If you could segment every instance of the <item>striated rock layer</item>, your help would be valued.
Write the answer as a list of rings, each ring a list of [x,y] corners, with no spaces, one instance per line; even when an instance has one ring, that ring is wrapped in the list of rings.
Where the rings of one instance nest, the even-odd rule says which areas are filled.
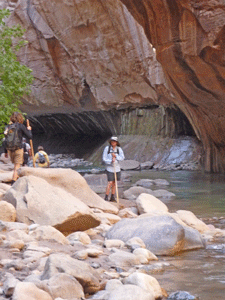
[[[204,167],[206,171],[225,172],[225,139],[224,94],[225,64],[224,59],[225,5],[223,0],[120,0],[20,0],[8,1],[0,1],[0,7],[12,6],[13,14],[8,24],[20,23],[26,30],[26,38],[30,43],[20,52],[19,59],[33,69],[35,79],[30,97],[24,100],[24,110],[34,116],[46,113],[65,113],[100,110],[107,110],[113,108],[120,109],[150,105],[176,106],[186,115],[198,139],[202,141],[204,149]]]

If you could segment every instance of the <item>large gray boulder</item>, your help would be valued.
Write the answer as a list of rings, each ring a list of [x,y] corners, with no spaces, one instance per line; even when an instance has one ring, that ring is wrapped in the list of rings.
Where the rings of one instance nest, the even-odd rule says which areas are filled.
[[[106,238],[111,239],[119,239],[125,242],[134,237],[138,237],[142,239],[148,249],[156,255],[172,255],[182,250],[183,250],[185,239],[185,231],[182,225],[178,224],[171,216],[165,215],[161,215],[159,216],[155,216],[142,218],[128,219],[123,219],[114,225],[106,234]]]
[[[20,177],[32,175],[38,177],[45,179],[48,183],[56,187],[60,187],[77,198],[79,199],[91,208],[98,208],[105,212],[117,214],[118,212],[118,208],[112,204],[105,201],[92,190],[87,183],[83,176],[82,176],[77,172],[71,169],[61,168],[34,168],[24,167],[17,170]]]
[[[51,225],[60,231],[68,234],[75,231],[83,231],[96,226],[100,225],[100,220],[91,210],[87,205],[71,194],[60,188],[51,185],[44,179],[33,176],[27,176],[18,179],[11,189],[7,191],[4,197],[4,200],[12,204],[16,209],[17,217],[17,221],[30,224],[36,223],[42,225]]]

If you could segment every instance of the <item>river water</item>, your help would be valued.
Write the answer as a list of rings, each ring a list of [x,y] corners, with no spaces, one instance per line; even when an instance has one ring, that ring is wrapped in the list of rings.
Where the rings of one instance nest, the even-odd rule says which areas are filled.
[[[155,272],[150,271],[149,274],[155,277],[168,294],[179,290],[186,291],[202,300],[220,300],[225,299],[225,238],[218,238],[208,244],[205,249],[190,251],[186,251],[175,256],[169,257],[163,256],[159,258],[159,262],[167,265],[160,270]],[[161,199],[167,206],[170,212],[174,212],[178,210],[188,210],[193,212],[197,217],[201,219],[207,224],[212,224],[218,228],[225,229],[225,175],[217,174],[207,174],[200,171],[165,171],[144,170],[140,171],[130,171],[131,181],[126,183],[123,189],[127,189],[139,179],[165,179],[171,184],[168,186],[154,188],[156,189],[163,188],[175,194],[175,198],[168,200]]]
[[[202,300],[225,299],[225,239],[221,238],[212,242],[204,249],[191,251],[187,251],[178,255],[171,257],[160,257],[159,262],[169,263],[169,267],[165,267],[163,271],[151,275],[155,277],[163,288],[169,293],[179,290],[187,291],[191,294],[197,296]],[[202,218],[207,224],[213,223],[217,227],[225,230],[225,176],[220,174],[206,174],[199,171],[175,171],[173,172],[150,171],[139,171],[131,172],[132,176],[132,182],[131,184],[142,178],[155,179],[166,179],[171,185],[163,188],[177,195],[174,199],[163,201],[167,206],[170,212],[174,212],[177,210],[191,210],[198,218]]]

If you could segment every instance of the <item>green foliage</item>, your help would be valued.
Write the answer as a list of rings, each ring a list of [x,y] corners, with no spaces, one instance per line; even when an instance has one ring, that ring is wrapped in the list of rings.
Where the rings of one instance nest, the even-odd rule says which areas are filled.
[[[4,10],[0,10],[0,137],[2,138],[5,125],[9,122],[9,118],[14,111],[19,111],[18,107],[22,103],[21,98],[26,94],[30,92],[29,87],[33,80],[32,70],[27,67],[19,62],[16,55],[20,48],[24,46],[28,42],[23,39],[24,30],[23,30],[20,25],[10,27],[6,25],[5,21],[10,15],[9,10],[2,9]]]

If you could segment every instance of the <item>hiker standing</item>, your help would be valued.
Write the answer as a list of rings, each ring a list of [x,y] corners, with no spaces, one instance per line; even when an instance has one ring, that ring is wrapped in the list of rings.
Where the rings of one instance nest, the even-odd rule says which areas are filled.
[[[29,157],[30,155],[31,157],[31,149],[30,145],[26,142],[26,138],[24,136],[22,139],[22,145],[24,152],[23,158],[23,162],[22,166],[27,166],[28,161]]]
[[[31,126],[28,126],[27,129],[23,123],[24,122],[24,118],[22,114],[18,112],[14,112],[11,116],[10,118],[10,122],[7,126],[4,132],[5,136],[5,146],[7,150],[8,153],[4,153],[7,158],[9,153],[11,161],[14,165],[13,175],[11,185],[17,180],[18,176],[17,172],[19,168],[23,163],[23,156],[22,139],[23,135],[30,139],[32,138]]]
[[[49,158],[47,154],[44,150],[43,146],[38,146],[38,151],[35,155],[34,160],[34,164],[37,160],[38,162],[38,166],[41,167],[45,167],[43,168],[49,167],[50,163],[49,162]]]
[[[121,175],[121,171],[120,167],[119,162],[120,161],[124,160],[124,154],[122,148],[121,148],[117,137],[114,136],[110,138],[109,143],[110,145],[105,147],[103,154],[102,159],[106,166],[106,170],[108,183],[106,189],[105,199],[106,201],[115,201],[115,191],[116,187],[115,180],[115,171],[116,173],[116,180],[120,180]],[[111,196],[110,200],[109,200],[108,196],[109,198],[110,188],[111,190]]]

